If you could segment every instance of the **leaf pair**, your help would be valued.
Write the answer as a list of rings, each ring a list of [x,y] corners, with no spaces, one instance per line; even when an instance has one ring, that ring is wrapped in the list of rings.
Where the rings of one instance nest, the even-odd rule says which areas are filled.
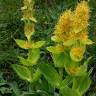
[[[23,65],[13,64],[12,66],[15,71],[20,77],[21,78],[24,80],[26,80],[30,82],[34,82],[38,80],[40,73],[41,72],[37,69],[34,74],[33,71],[29,69],[30,66],[30,68],[36,64],[37,64],[37,62],[40,57],[40,49],[30,49],[28,54],[28,58],[26,59],[22,57],[19,57],[20,63],[21,64]]]
[[[13,64],[12,67],[21,79],[26,80],[31,83],[37,81],[41,74],[40,70],[38,69],[34,72],[36,73],[31,72],[33,71],[31,70],[27,67],[21,65]]]
[[[42,47],[45,43],[45,41],[40,41],[33,43],[35,42],[29,42],[25,40],[15,39],[16,42],[19,47],[25,49],[33,49]]]

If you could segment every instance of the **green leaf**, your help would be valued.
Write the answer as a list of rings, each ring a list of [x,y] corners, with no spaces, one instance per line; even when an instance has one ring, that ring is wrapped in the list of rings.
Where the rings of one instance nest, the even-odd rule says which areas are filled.
[[[64,46],[57,44],[59,45],[47,47],[47,50],[52,53],[55,54],[59,54],[63,52],[64,52]]]
[[[71,46],[76,43],[76,40],[68,40],[62,44],[65,46]]]
[[[28,54],[28,58],[26,59],[22,57],[19,56],[20,63],[27,66],[32,66],[36,64],[37,64],[37,62],[40,57],[40,50],[38,49],[30,49]]]
[[[84,63],[83,65],[79,66],[77,71],[75,75],[76,76],[83,76],[87,74],[88,64],[88,63],[92,57],[89,57]]]
[[[74,78],[73,81],[73,89],[75,90],[76,89],[77,90],[83,95],[88,89],[90,87],[91,81],[88,75],[83,76],[78,78]]]
[[[86,68],[87,69],[88,68],[88,64],[89,62],[92,58],[92,56],[88,58],[84,63],[84,65]],[[86,70],[86,71],[87,71],[88,70]]]
[[[36,42],[32,44],[32,48],[38,48],[42,47],[45,43],[45,41],[40,41]]]
[[[15,64],[13,64],[12,67],[19,76],[21,79],[26,80],[30,82],[32,78],[31,77],[31,72],[27,67]]]
[[[19,47],[24,48],[24,44],[27,42],[25,40],[15,39],[15,41]]]
[[[40,77],[41,76],[41,72],[38,68],[33,75],[32,82],[36,82]]]
[[[81,67],[77,67],[77,72],[73,75],[78,76],[83,76],[87,74],[87,67],[84,65],[79,66]]]
[[[61,42],[61,40],[56,37],[58,36],[52,36],[51,39],[52,41],[57,42]]]
[[[31,65],[28,61],[28,60],[20,56],[18,57],[19,59],[21,64],[23,65],[30,66]]]
[[[52,56],[54,63],[55,67],[64,67],[64,64],[66,64],[68,60],[65,54],[63,53],[59,54],[52,54]]]
[[[87,70],[87,68],[84,64],[80,66],[78,65],[81,63],[78,62],[70,61],[69,64],[65,64],[65,69],[68,74],[72,76],[81,76],[86,75],[87,71],[86,73]]]
[[[34,43],[32,42],[29,43],[29,42],[25,40],[15,39],[15,41],[19,47],[23,48],[24,49],[39,48],[42,47],[45,43],[45,41],[39,41]]]
[[[15,41],[19,47],[24,49],[28,49],[32,48],[32,44],[29,44],[28,41],[25,40],[15,39]]]
[[[61,89],[61,92],[62,96],[82,96],[78,91],[70,88],[66,86],[66,87]]]
[[[32,66],[36,64],[37,64],[37,62],[40,57],[40,49],[30,49],[28,55],[28,63],[29,61],[32,65]]]
[[[88,39],[86,41],[82,41],[83,44],[85,44],[89,45],[94,43],[92,40]]]
[[[53,67],[49,64],[41,64],[40,67],[39,67],[41,72],[49,83],[53,86],[57,87],[58,89],[60,87],[61,79],[58,73],[54,67]]]
[[[66,76],[66,78],[62,81],[61,85],[61,89],[63,88],[67,88],[65,87],[68,86],[72,84],[72,77],[70,76]]]

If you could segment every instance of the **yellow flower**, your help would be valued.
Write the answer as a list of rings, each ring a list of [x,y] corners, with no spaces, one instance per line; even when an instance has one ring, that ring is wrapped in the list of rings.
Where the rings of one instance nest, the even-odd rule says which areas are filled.
[[[26,0],[30,3],[33,1],[31,0]]]
[[[68,34],[68,33],[70,30],[71,25],[72,21],[71,18],[72,20],[72,12],[69,10],[68,10],[64,12],[60,17],[58,22],[55,27],[55,31],[54,34],[64,34],[64,35]]]
[[[77,61],[81,61],[83,57],[85,50],[85,46],[77,46],[72,48],[71,47],[70,55],[72,60]]]
[[[34,24],[32,23],[25,23],[24,29],[25,35],[29,40],[31,36],[32,35],[33,35],[35,29],[34,28]]]
[[[71,67],[68,69],[71,75],[74,75],[78,70],[79,69],[75,67]]]
[[[21,8],[22,12],[22,19],[20,20],[24,20],[28,22],[25,22],[24,27],[24,31],[25,35],[29,41],[32,34],[33,36],[34,30],[34,23],[36,23],[37,22],[35,18],[33,16],[33,9],[34,1],[32,0],[23,0],[24,7]]]
[[[63,33],[61,34],[56,34],[54,39],[56,39],[52,41],[62,42],[66,41],[68,39],[68,35]]]
[[[88,32],[81,32],[80,36],[80,40],[85,41],[88,39]]]
[[[34,19],[32,12],[33,14],[33,9],[34,1],[30,0],[24,0],[23,3],[24,3],[24,7],[20,8],[22,9],[23,16],[22,20],[30,20],[34,22],[37,22],[35,18]]]
[[[76,9],[72,12],[71,10],[67,10],[60,16],[59,20],[56,25],[55,27],[54,36],[52,36],[52,40],[59,43],[63,43],[66,47],[67,44],[69,46],[70,44],[70,46],[75,44],[76,41],[85,42],[81,44],[92,44],[91,40],[88,39],[88,31],[87,33],[88,29],[87,31],[89,16],[89,10],[90,12],[89,8],[88,3],[84,1],[83,1],[77,5]]]
[[[29,7],[33,5],[30,3],[34,3],[32,1],[34,0],[23,0],[23,4],[28,6]]]
[[[87,29],[88,25],[89,15],[89,7],[87,2],[83,1],[80,3],[78,3],[78,4],[75,11],[74,12],[74,18],[73,27],[73,31],[76,33],[83,31],[86,29]]]
[[[56,36],[53,36],[52,40],[58,42],[63,42],[67,40],[68,40],[70,31],[71,30],[72,20],[72,14],[71,10],[66,10],[60,17],[58,23],[56,24],[54,34]],[[55,37],[55,38],[54,39],[54,37]]]
[[[26,10],[21,11],[23,12],[23,16],[21,20],[30,20],[36,23],[38,21],[34,18],[32,12],[33,14],[32,10],[24,9]]]
[[[27,49],[28,49],[32,48],[32,44],[27,41],[26,42],[23,47]]]

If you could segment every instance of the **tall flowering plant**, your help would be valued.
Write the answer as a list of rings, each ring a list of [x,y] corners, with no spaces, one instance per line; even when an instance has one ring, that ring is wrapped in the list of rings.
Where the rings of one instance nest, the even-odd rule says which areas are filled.
[[[61,15],[55,27],[55,29],[53,35],[51,39],[55,42],[54,46],[51,46],[47,47],[47,49],[50,53],[52,57],[54,65],[59,71],[56,71],[52,66],[48,64],[46,64],[47,69],[49,66],[50,70],[46,69],[47,70],[51,72],[50,74],[49,72],[50,76],[44,73],[43,69],[45,65],[43,65],[41,66],[41,70],[43,73],[45,77],[48,81],[50,83],[54,86],[54,87],[59,89],[61,95],[59,96],[82,96],[88,89],[91,83],[90,76],[90,71],[88,71],[88,61],[89,61],[91,57],[90,57],[86,60],[84,60],[84,55],[86,51],[86,45],[89,45],[94,43],[89,39],[88,34],[88,27],[89,23],[88,22],[90,15],[89,16],[90,10],[90,9],[87,2],[83,1],[80,3],[78,3],[77,7],[76,7],[73,12],[71,9],[67,10],[63,13]],[[54,76],[53,77],[51,76],[52,72]],[[52,70],[54,69],[54,72],[50,71]]]
[[[32,38],[32,35],[33,37],[35,31],[34,27],[36,22],[37,22],[35,18],[33,17],[34,13],[34,7],[33,9],[34,4],[34,0],[23,0],[23,5],[25,5],[21,8],[23,16],[22,16],[21,20],[25,21],[24,22],[24,32],[26,39],[24,40],[19,39],[15,39],[16,42],[19,47],[23,49],[28,50],[28,53],[26,58],[20,56],[18,57],[20,62],[20,64],[13,64],[12,66],[13,68],[16,72],[22,79],[27,81],[31,83],[32,83],[38,80],[40,76],[40,72],[38,68],[34,68],[37,64],[40,57],[40,48],[44,45],[45,41],[39,41],[35,42]]]
[[[45,64],[40,64],[37,66],[36,66],[40,57],[40,48],[44,45],[45,41],[41,41],[35,42],[32,38],[32,34],[33,36],[35,31],[34,26],[37,21],[33,16],[34,10],[33,6],[34,4],[34,0],[25,0],[23,1],[24,7],[20,8],[22,9],[23,16],[22,19],[24,22],[24,33],[26,37],[26,40],[16,39],[15,40],[18,46],[26,50],[28,50],[28,54],[26,58],[20,56],[18,57],[20,62],[19,64],[13,64],[12,66],[13,68],[16,72],[22,79],[27,81],[31,83],[31,84],[40,79],[43,83],[45,79],[49,82],[48,83],[54,90],[52,90],[53,94],[47,93],[48,91],[49,93],[49,88],[46,92],[44,92],[48,94],[43,96],[47,96],[72,96],[83,96],[90,86],[91,82],[90,75],[91,70],[88,70],[88,61],[89,61],[91,57],[89,57],[86,61],[86,58],[84,58],[84,55],[86,51],[86,46],[94,43],[89,39],[88,32],[88,27],[89,23],[88,23],[90,15],[89,16],[90,10],[90,9],[87,2],[83,1],[80,3],[78,3],[77,7],[76,7],[73,12],[71,9],[67,10],[63,13],[61,15],[54,29],[54,32],[52,37],[51,38],[53,42],[54,40],[54,45],[52,46],[47,47],[47,49],[50,53],[53,61],[52,63],[53,63],[54,66],[52,66],[52,64],[48,64],[44,63]],[[41,74],[42,75],[46,78],[44,79],[40,78]],[[55,90],[58,89],[59,91],[59,93],[58,94]],[[45,85],[48,87],[50,87],[46,85],[48,84]]]

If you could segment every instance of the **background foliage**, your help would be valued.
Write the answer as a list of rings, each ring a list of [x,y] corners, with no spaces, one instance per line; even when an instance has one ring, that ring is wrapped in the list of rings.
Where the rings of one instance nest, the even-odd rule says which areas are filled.
[[[20,9],[22,5],[22,1],[24,0],[0,0],[0,96],[8,96],[9,93],[9,96],[19,96],[18,94],[20,93],[19,90],[25,91],[29,89],[25,86],[27,86],[27,83],[19,79],[19,77],[15,74],[10,65],[18,62],[17,56],[20,55],[24,56],[27,54],[25,54],[26,52],[18,47],[15,43],[14,40],[14,38],[25,38],[23,32],[23,23],[20,19],[22,15]],[[78,3],[76,2],[80,0],[35,0],[35,7],[34,5],[35,13],[36,13],[35,16],[38,22],[37,21],[36,27],[36,31],[34,37],[35,40],[46,40],[46,46],[50,45],[53,43],[50,39],[54,29],[54,25],[55,25],[61,13],[68,8],[74,8],[74,6]],[[90,56],[89,55],[93,56],[92,60],[91,60],[89,68],[93,68],[93,71],[91,75],[93,80],[93,82],[89,90],[86,94],[86,96],[95,96],[96,94],[96,55],[96,45],[92,45],[94,46],[89,47],[87,51],[86,56]],[[89,30],[90,34],[90,36],[95,43],[96,37],[96,0],[89,0],[89,4],[91,9],[90,14],[91,14]],[[41,61],[47,59],[47,60],[51,60],[49,53],[44,49],[42,49],[42,56]]]

